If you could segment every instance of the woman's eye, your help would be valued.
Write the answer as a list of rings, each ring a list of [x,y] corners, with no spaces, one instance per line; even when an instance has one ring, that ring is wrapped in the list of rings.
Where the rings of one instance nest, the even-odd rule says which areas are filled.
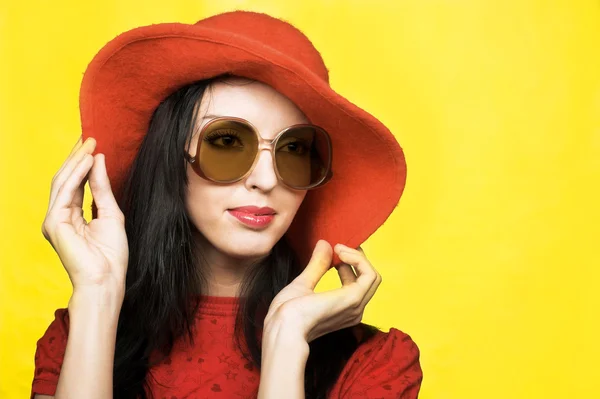
[[[222,136],[213,141],[213,145],[215,142],[219,143],[224,146],[232,146],[237,140],[237,138],[230,136]]]
[[[279,148],[279,151],[282,151],[296,154],[301,155],[305,154],[308,150],[308,146],[304,142],[300,141],[291,141],[281,145]]]
[[[230,148],[235,147],[239,147],[244,146],[237,135],[228,133],[215,133],[217,134],[210,135],[203,140],[207,141],[207,142],[214,146],[221,147],[226,147]]]

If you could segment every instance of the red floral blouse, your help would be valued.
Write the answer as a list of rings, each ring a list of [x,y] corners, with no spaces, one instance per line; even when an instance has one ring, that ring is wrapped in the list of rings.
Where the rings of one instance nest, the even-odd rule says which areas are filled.
[[[222,297],[204,296],[195,319],[195,346],[191,347],[182,340],[176,342],[171,355],[161,363],[149,369],[150,385],[155,398],[161,399],[206,398],[256,398],[259,384],[260,372],[248,361],[244,359],[235,344],[233,338],[236,308],[239,299],[235,297]],[[373,339],[361,344],[349,360],[328,398],[362,398],[393,398],[412,399],[417,398],[423,376],[419,361],[419,349],[410,336],[392,327],[389,332],[379,332]],[[67,343],[69,318],[66,307],[55,310],[55,318],[38,341],[35,356],[35,369],[31,393],[31,399],[37,394],[54,395]]]

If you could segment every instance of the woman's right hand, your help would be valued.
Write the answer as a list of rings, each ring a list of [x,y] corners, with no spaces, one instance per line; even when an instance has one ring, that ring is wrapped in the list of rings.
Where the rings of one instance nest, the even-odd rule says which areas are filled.
[[[108,288],[124,295],[126,273],[129,255],[128,243],[124,225],[125,220],[111,189],[106,170],[104,154],[91,155],[96,147],[96,140],[90,137],[82,144],[81,137],[52,181],[48,211],[42,225],[42,233],[56,251],[72,282],[74,291],[83,291],[89,288]],[[97,218],[87,222],[83,216],[84,187],[88,178],[93,199],[98,209]]]

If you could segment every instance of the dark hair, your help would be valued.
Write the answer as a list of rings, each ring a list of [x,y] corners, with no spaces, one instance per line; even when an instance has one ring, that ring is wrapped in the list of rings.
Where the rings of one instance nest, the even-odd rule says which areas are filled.
[[[184,155],[193,131],[198,105],[212,79],[194,83],[181,88],[163,101],[154,112],[149,127],[129,172],[119,204],[125,216],[130,255],[126,280],[126,291],[118,322],[114,363],[114,399],[151,398],[147,378],[149,369],[169,354],[178,338],[188,338],[193,345],[193,329],[195,313],[199,304],[199,287],[205,287],[206,279],[202,268],[197,266],[203,262],[202,254],[195,245],[193,236],[199,233],[187,216],[184,199],[188,182]],[[276,244],[269,255],[248,269],[241,284],[240,295],[244,300],[240,302],[235,328],[236,342],[242,353],[260,369],[261,359],[261,345],[258,334],[261,330],[268,307],[275,295],[301,273],[302,268],[285,235]],[[307,398],[324,398],[336,381],[343,367],[359,344],[351,328],[344,328],[317,338],[309,344],[310,350],[305,371],[305,392]],[[373,337],[378,328],[361,323],[364,340]]]

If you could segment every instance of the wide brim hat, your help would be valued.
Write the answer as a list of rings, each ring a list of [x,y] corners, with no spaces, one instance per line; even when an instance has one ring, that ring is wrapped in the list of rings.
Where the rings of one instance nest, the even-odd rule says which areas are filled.
[[[406,183],[406,164],[403,150],[389,129],[380,121],[330,88],[328,71],[319,52],[301,31],[286,21],[261,13],[245,11],[232,11],[205,18],[194,24],[164,23],[138,27],[120,34],[105,45],[94,57],[84,73],[80,93],[80,109],[83,140],[93,136],[97,143],[95,153],[104,153],[108,175],[114,195],[119,202],[129,169],[147,132],[153,112],[164,99],[180,88],[196,81],[227,74],[250,78],[267,84],[293,101],[312,123],[324,128],[331,137],[333,152],[332,164],[333,178],[323,186],[308,192],[286,234],[290,244],[303,264],[307,263],[318,240],[323,238],[333,246],[339,242],[355,249],[383,224],[398,204]],[[343,263],[334,252],[333,267]],[[92,201],[92,217],[97,218],[96,204]]]

